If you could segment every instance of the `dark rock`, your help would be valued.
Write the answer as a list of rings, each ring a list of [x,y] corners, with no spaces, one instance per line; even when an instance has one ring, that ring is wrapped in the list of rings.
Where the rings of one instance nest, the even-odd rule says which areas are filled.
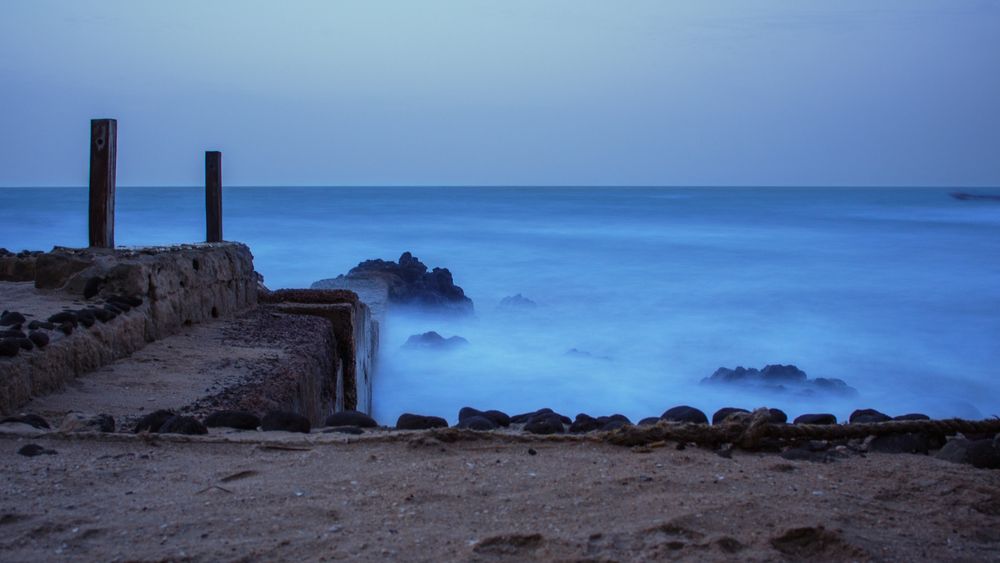
[[[603,425],[598,420],[584,413],[579,413],[569,428],[569,433],[584,433],[593,431],[598,429]]]
[[[436,349],[440,350],[457,348],[468,344],[468,340],[460,336],[453,336],[447,339],[434,331],[430,331],[425,333],[417,335],[411,335],[403,346],[405,348]]]
[[[473,311],[473,303],[464,293],[462,288],[454,284],[452,274],[448,269],[436,268],[428,272],[427,267],[409,252],[405,252],[400,257],[398,263],[379,259],[366,261],[349,271],[346,277],[366,279],[376,278],[384,281],[388,287],[388,299],[390,303],[423,307],[470,315]]]
[[[311,427],[310,421],[305,417],[296,413],[285,411],[270,411],[264,415],[261,421],[261,429],[264,431],[281,431],[305,433],[310,433]]]
[[[58,429],[62,432],[96,432],[113,433],[116,428],[115,420],[111,415],[105,414],[90,414],[78,412],[70,412],[64,418]]]
[[[889,421],[893,419],[885,414],[873,409],[859,409],[854,411],[853,411],[849,418],[849,423],[861,424],[864,423],[876,423]]]
[[[97,319],[92,310],[84,309],[76,312],[79,324],[80,324],[86,328],[89,328],[94,325],[97,321]]]
[[[659,422],[660,418],[658,417],[647,417],[640,420],[638,424],[640,426],[649,426],[654,425]]]
[[[172,416],[163,422],[157,433],[166,434],[202,435],[208,433],[207,428],[195,418],[187,416]]]
[[[141,306],[144,302],[143,298],[136,296],[114,295],[107,300],[116,304],[123,304],[133,308]]]
[[[88,279],[84,287],[83,293],[84,299],[89,299],[97,295],[105,284],[105,278],[99,276],[95,276]]]
[[[8,312],[4,312],[0,317],[0,326],[19,326],[27,321],[24,315],[18,312],[12,311]]]
[[[21,348],[18,339],[9,338],[0,339],[0,357],[15,357],[20,352]]]
[[[531,419],[540,415],[555,414],[564,424],[568,425],[572,424],[572,420],[565,416],[555,412],[550,408],[543,408],[536,411],[517,415],[510,417],[510,422],[515,424],[528,423]]]
[[[142,417],[138,420],[133,433],[147,432],[154,433],[158,432],[164,422],[175,415],[172,411],[166,410],[157,410]]]
[[[354,410],[347,410],[340,412],[334,413],[328,416],[325,421],[325,426],[355,426],[361,428],[374,428],[378,426],[377,422],[370,416],[361,412]]]
[[[824,414],[803,414],[794,419],[794,424],[828,425],[838,424],[835,415],[823,413]]]
[[[793,365],[767,365],[762,369],[738,367],[734,369],[720,368],[709,377],[702,380],[701,384],[721,384],[754,387],[767,391],[785,393],[793,393],[802,395],[823,394],[849,397],[858,395],[856,389],[849,386],[841,379],[831,378],[821,378],[809,379],[805,372]]]
[[[604,432],[609,431],[616,430],[624,427],[630,425],[630,423],[619,419],[611,419],[606,422],[600,427],[600,431]]]
[[[962,438],[955,438],[948,441],[935,457],[951,462],[968,464],[978,468],[993,469],[1000,469],[1000,452],[995,439],[988,438],[976,440],[969,440]]]
[[[56,326],[55,324],[49,322],[45,322],[36,320],[32,320],[27,325],[29,330],[37,330],[41,329],[50,330],[54,330]]]
[[[432,416],[419,415],[408,413],[404,413],[397,418],[396,428],[404,430],[422,430],[436,428],[445,428],[449,425],[446,420],[440,417]]]
[[[739,413],[749,413],[749,411],[745,409],[732,407],[726,407],[720,409],[713,414],[712,420],[712,424],[715,425],[719,424],[725,420],[729,415]]]
[[[39,348],[43,348],[48,345],[49,341],[50,341],[49,337],[46,333],[38,331],[33,331],[27,336],[33,344]]]
[[[483,416],[470,416],[460,420],[456,427],[461,428],[482,431],[496,430],[497,426],[492,420]]]
[[[930,441],[927,435],[918,433],[905,433],[903,434],[885,434],[877,436],[869,443],[868,450],[873,452],[888,453],[896,453],[927,454],[930,448]]]
[[[61,324],[67,322],[75,324],[79,321],[78,320],[76,313],[71,311],[63,311],[50,316],[48,319],[49,322],[57,324]]]
[[[71,334],[74,330],[75,324],[67,321],[63,323],[57,328],[67,336]]]
[[[663,420],[678,422],[709,424],[707,416],[701,410],[688,406],[678,406],[667,410],[659,417]]]
[[[112,303],[107,303],[103,305],[103,309],[116,315],[122,314],[127,311],[118,306]]]
[[[533,309],[537,307],[537,303],[530,299],[524,297],[519,293],[513,296],[509,296],[505,297],[500,301],[499,306],[502,309],[510,310],[529,309]]]
[[[476,416],[480,416],[488,419],[494,423],[497,427],[507,427],[511,424],[511,419],[507,414],[497,410],[480,411],[471,407],[463,407],[459,412],[458,419],[461,421],[466,418]]]
[[[18,338],[14,339],[18,344],[21,349],[25,351],[30,351],[34,349],[34,343],[30,339],[26,338]]]
[[[47,421],[41,416],[34,414],[20,414],[22,415],[7,417],[1,420],[0,419],[0,424],[11,423],[21,423],[29,425],[37,429],[49,429],[51,428]]]
[[[15,338],[13,339],[24,338],[26,335],[22,330],[18,329],[5,329],[0,331],[0,338]]]
[[[525,424],[524,431],[535,434],[541,434],[543,435],[561,433],[565,433],[564,422],[561,416],[555,413],[542,413],[533,417]]]
[[[788,418],[786,413],[779,409],[773,408],[768,409],[771,416],[769,421],[773,424],[783,424],[787,422]]]
[[[261,422],[259,417],[249,412],[241,411],[224,410],[211,413],[204,421],[205,427],[225,427],[243,430],[255,430],[260,426]]]
[[[911,413],[893,417],[893,421],[903,421],[926,420],[930,420],[930,417],[927,415],[919,413]]]
[[[98,320],[103,323],[105,323],[117,317],[117,313],[102,308],[98,309],[88,309],[88,311]]]
[[[28,444],[22,447],[16,452],[20,455],[28,457],[34,457],[40,455],[54,455],[58,453],[54,450],[44,448],[36,444]]]

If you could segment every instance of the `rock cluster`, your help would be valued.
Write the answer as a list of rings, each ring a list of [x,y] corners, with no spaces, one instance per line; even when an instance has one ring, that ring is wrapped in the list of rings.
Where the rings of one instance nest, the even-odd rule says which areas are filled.
[[[732,369],[721,367],[710,376],[701,380],[701,384],[738,386],[772,392],[787,393],[804,396],[827,395],[850,397],[858,396],[858,391],[839,378],[809,378],[805,372],[793,365],[777,365],[768,365],[761,369],[739,367]]]
[[[435,331],[430,331],[422,334],[412,335],[408,338],[403,347],[413,349],[449,350],[461,347],[468,344],[468,340],[462,337],[457,335],[445,338]]]
[[[46,348],[58,332],[68,336],[78,327],[89,328],[98,322],[106,323],[142,304],[144,299],[135,296],[112,295],[86,308],[76,309],[68,309],[50,316],[46,321],[33,320],[29,321],[27,317],[32,315],[15,311],[3,311],[0,315],[0,357],[15,357],[22,351]]]

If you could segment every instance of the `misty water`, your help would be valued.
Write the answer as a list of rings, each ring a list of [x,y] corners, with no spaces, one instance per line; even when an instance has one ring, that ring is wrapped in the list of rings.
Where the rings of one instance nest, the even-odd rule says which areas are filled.
[[[635,420],[683,403],[711,412],[722,406],[783,408],[792,416],[806,412],[832,412],[842,418],[858,407],[875,407],[892,415],[915,411],[937,416],[986,417],[1000,412],[1000,202],[954,200],[944,189],[638,188],[229,188],[224,203],[226,239],[247,242],[268,287],[307,287],[314,281],[339,275],[367,258],[395,259],[408,250],[431,267],[447,267],[475,304],[475,317],[464,319],[391,313],[383,329],[374,401],[376,419],[389,425],[404,411],[443,416],[454,423],[459,407],[497,408],[512,413],[550,407],[569,415],[622,413]],[[0,246],[14,250],[86,245],[86,189],[0,189]],[[122,245],[156,245],[203,239],[203,191],[192,188],[119,188],[116,241]],[[698,385],[718,368],[778,364],[795,364],[813,377],[839,377],[861,392],[858,398],[804,397]],[[400,349],[409,335],[430,330],[469,339],[467,348],[441,353]],[[497,308],[501,298],[519,293],[539,304],[534,310],[506,311]],[[591,355],[566,355],[573,348]]]

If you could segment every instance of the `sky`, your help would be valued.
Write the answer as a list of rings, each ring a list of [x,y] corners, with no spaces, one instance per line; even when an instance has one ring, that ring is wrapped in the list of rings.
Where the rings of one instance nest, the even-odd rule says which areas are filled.
[[[119,186],[198,185],[203,182],[204,150],[222,150],[225,185],[539,185],[1000,186],[1000,1],[996,0],[399,0],[339,1],[173,0],[1,0],[0,23],[0,186],[76,186],[87,184],[90,118],[117,118]]]

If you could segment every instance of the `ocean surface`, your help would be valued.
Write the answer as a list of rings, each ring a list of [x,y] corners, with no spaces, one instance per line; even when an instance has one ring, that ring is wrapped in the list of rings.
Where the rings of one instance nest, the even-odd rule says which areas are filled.
[[[945,189],[645,188],[227,188],[224,197],[224,238],[248,243],[268,287],[307,287],[315,280],[337,276],[367,258],[395,259],[408,250],[431,267],[447,267],[475,303],[475,318],[460,320],[418,315],[391,315],[384,329],[374,400],[376,418],[389,425],[403,411],[440,415],[454,422],[462,405],[522,412],[547,406],[569,415],[622,413],[635,420],[683,403],[711,412],[722,406],[780,407],[793,416],[806,412],[832,412],[843,419],[856,407],[874,407],[893,415],[917,411],[936,416],[986,417],[1000,414],[1000,202],[954,200]],[[86,245],[86,192],[84,188],[0,189],[0,247],[16,250]],[[119,245],[155,245],[198,241],[204,237],[203,190],[195,188],[118,188],[116,238]],[[756,366],[793,363],[813,377],[837,377],[860,391],[853,400],[698,385],[719,367]],[[454,352],[436,353],[400,349],[409,335],[430,330],[468,338],[470,345]],[[501,298],[519,293],[539,304],[534,310],[506,311],[497,308]]]

